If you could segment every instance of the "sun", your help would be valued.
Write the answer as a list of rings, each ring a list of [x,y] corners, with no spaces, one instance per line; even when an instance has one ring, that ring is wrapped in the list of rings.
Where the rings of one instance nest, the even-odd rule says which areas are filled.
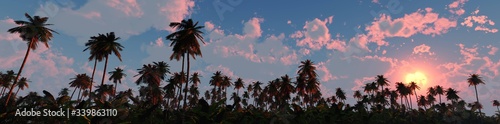
[[[406,74],[405,78],[405,82],[409,84],[409,83],[413,81],[414,82],[421,87],[427,86],[426,85],[428,80],[425,74],[421,72],[417,71],[418,72],[410,73]]]

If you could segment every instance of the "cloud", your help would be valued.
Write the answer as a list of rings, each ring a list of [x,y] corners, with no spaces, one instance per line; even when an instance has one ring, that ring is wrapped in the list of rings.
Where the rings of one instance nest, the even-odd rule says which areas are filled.
[[[455,0],[455,1],[449,4],[448,7],[450,13],[455,14],[459,16],[465,13],[465,10],[463,8],[464,4],[469,0]]]
[[[413,13],[407,14],[401,18],[392,19],[391,16],[383,14],[368,26],[367,26],[365,30],[368,31],[367,36],[369,37],[369,41],[377,43],[378,46],[389,45],[384,39],[392,37],[400,37],[407,38],[416,34],[419,33],[426,35],[430,35],[434,36],[443,34],[448,32],[449,28],[456,27],[456,21],[452,20],[442,17],[440,18],[438,13],[432,12],[432,8],[427,8],[424,10],[420,9]]]
[[[346,45],[345,41],[344,41],[337,39],[335,40],[331,40],[330,43],[329,42],[326,46],[327,49],[333,50],[331,49],[336,50],[341,52],[345,52],[346,50]]]
[[[495,24],[495,22],[487,18],[489,17],[484,15],[479,15],[478,17],[477,13],[480,11],[478,10],[476,10],[476,11],[472,13],[472,15],[465,18],[464,17],[464,21],[460,24],[467,27],[473,27],[475,22],[477,25],[474,29],[474,30],[479,31],[483,31],[487,33],[494,33],[498,32],[498,29],[492,28],[488,28],[485,26],[494,26]]]
[[[495,55],[496,53],[499,49],[498,48],[491,45],[488,45],[487,48],[490,49],[492,49],[487,53],[490,55]]]
[[[421,54],[427,53],[429,55],[435,55],[433,54],[435,53],[430,51],[431,47],[424,44],[421,44],[421,45],[414,47],[412,54],[416,54],[423,55]]]
[[[216,66],[212,65],[208,66],[204,69],[206,70],[204,71],[211,72],[221,71],[222,73],[223,74],[234,79],[239,78],[235,75],[234,75],[233,71],[230,70],[230,68],[220,65]]]
[[[326,27],[326,23],[331,23],[328,18],[323,21],[317,18],[313,19],[315,20],[309,21],[311,22],[307,21],[306,22],[303,28],[305,30],[303,31],[298,31],[290,36],[290,37],[298,39],[298,40],[297,41],[297,46],[304,46],[309,48],[313,50],[318,50],[320,49],[330,41],[331,34],[330,36],[329,31],[330,30]],[[301,39],[298,38],[303,38]]]
[[[96,33],[105,33],[113,31],[117,33],[115,34],[125,40],[131,36],[138,35],[152,28],[159,30],[164,30],[173,31],[173,29],[168,26],[169,22],[178,22],[191,14],[191,10],[194,6],[194,1],[188,0],[157,0],[154,2],[144,2],[133,0],[115,0],[109,1],[93,0],[89,0],[86,4],[75,10],[68,7],[53,5],[52,9],[39,8],[35,13],[35,15],[50,17],[48,23],[54,24],[51,28],[61,33],[67,34],[72,37],[76,37],[79,44],[82,45],[87,41],[90,36],[98,35]],[[47,6],[52,3],[46,2]]]
[[[215,28],[213,23],[209,22],[205,22],[204,25],[205,25],[205,29],[208,31],[211,31]]]
[[[262,31],[260,27],[260,22],[261,24],[264,20],[261,18],[253,18],[251,19],[247,22],[244,24],[243,33],[246,35],[244,36],[253,37],[260,37],[262,35]]]
[[[460,48],[460,53],[463,57],[463,58],[466,63],[466,64],[470,64],[471,62],[471,61],[475,60],[480,59],[477,55],[478,55],[478,51],[477,53],[478,48],[477,47],[467,48],[466,48],[464,44],[458,44],[458,45]]]
[[[160,37],[159,38],[158,37],[156,41],[155,39],[155,41],[150,43],[150,45],[154,45],[158,47],[163,47],[164,45],[163,39]]]
[[[130,16],[141,17],[144,13],[141,8],[139,4],[138,4],[136,0],[111,0],[106,4],[113,8],[121,11],[127,15],[128,16]]]

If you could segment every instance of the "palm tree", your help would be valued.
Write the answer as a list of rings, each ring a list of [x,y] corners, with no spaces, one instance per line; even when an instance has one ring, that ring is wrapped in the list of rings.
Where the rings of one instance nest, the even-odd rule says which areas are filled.
[[[388,79],[383,76],[385,75],[377,75],[376,80],[377,85],[382,87],[381,88],[382,94],[383,92],[384,86],[389,86],[389,81],[387,80]]]
[[[14,95],[15,96],[17,96],[17,94],[21,88],[23,90],[26,88],[24,87],[29,88],[28,82],[32,82],[27,79],[28,78],[22,77],[18,83],[18,89]]]
[[[416,98],[416,101],[418,101],[418,96],[416,90],[421,88],[416,84],[416,83],[412,81],[411,83],[410,81],[409,87],[411,91],[414,91],[414,94]]]
[[[401,104],[404,104],[402,103],[403,95],[406,99],[407,107],[410,106],[411,106],[408,101],[408,96],[411,92],[409,88],[404,84],[401,82],[396,82],[396,92],[397,90],[401,97]]]
[[[278,86],[279,88],[280,97],[281,103],[280,108],[281,108],[286,104],[284,103],[288,103],[288,100],[291,99],[291,94],[294,93],[295,89],[292,84],[291,78],[287,75],[283,76],[282,76]]]
[[[85,43],[86,48],[82,51],[84,52],[88,50],[90,50],[90,55],[88,59],[90,61],[94,60],[94,65],[91,77],[91,83],[90,92],[92,92],[92,88],[93,86],[95,73],[98,61],[101,62],[104,60],[105,56],[104,52],[99,48],[99,43],[104,41],[104,35],[98,34],[98,36],[91,36],[87,43]],[[91,98],[91,96],[89,96],[89,101]]]
[[[492,102],[494,107],[495,105],[497,107],[497,111],[500,112],[499,105],[500,107],[500,102],[497,100],[493,100]]]
[[[425,96],[421,95],[420,94],[420,98],[417,103],[418,106],[424,106],[425,109],[427,109],[426,106],[428,103],[428,101],[427,101]]]
[[[237,89],[236,95],[240,96],[239,95],[239,90],[242,88],[246,88],[244,86],[244,82],[241,78],[237,78],[237,80],[233,83],[235,84],[235,88],[233,89]]]
[[[110,32],[110,33],[103,34],[99,34],[99,37],[102,37],[103,41],[96,44],[96,50],[100,52],[104,55],[105,61],[105,63],[101,85],[104,85],[104,83],[106,72],[109,56],[110,54],[114,54],[120,61],[122,61],[120,51],[122,51],[124,47],[119,43],[117,42],[116,41],[120,39],[120,37],[116,37],[114,32]]]
[[[457,94],[460,92],[458,91],[456,91],[456,90],[452,88],[448,88],[446,91],[446,98],[449,100],[453,102],[457,102],[460,98]]]
[[[427,100],[431,107],[435,104],[434,103],[436,100],[434,96],[430,94],[429,93],[426,97]]]
[[[302,81],[305,82],[305,93],[307,93],[308,97],[311,99],[313,98],[313,94],[315,94],[319,92],[319,82],[317,79],[316,67],[315,67],[313,62],[310,60],[308,59],[304,61],[301,61],[301,63],[298,67],[299,69],[297,73],[299,75],[299,79],[297,83],[297,88],[302,89],[304,89],[302,86],[303,86]],[[310,100],[310,105],[311,107],[314,101],[314,100]],[[307,98],[303,96],[303,99]],[[299,88],[300,85],[301,87]]]
[[[217,92],[217,87],[220,87],[223,80],[223,77],[221,72],[220,71],[216,71],[218,72],[213,73],[213,75],[210,80],[209,83],[212,87],[213,85],[212,94],[213,96],[212,97],[211,104],[214,104],[215,102],[215,100],[219,100],[220,98],[218,97],[220,93]]]
[[[147,65],[144,64],[142,68],[138,69],[137,68],[138,74],[133,77],[139,76],[139,78],[134,82],[138,85],[140,85],[142,83],[146,84],[149,86],[160,86],[161,78],[161,74],[157,71],[157,67],[151,64],[147,64]]]
[[[59,93],[60,96],[68,96],[69,94],[69,89],[68,88],[65,88],[61,89],[61,91]]]
[[[48,42],[52,39],[53,35],[52,33],[56,33],[57,35],[57,32],[53,30],[46,27],[51,25],[53,24],[47,24],[46,22],[48,21],[48,17],[44,17],[36,16],[33,17],[26,13],[25,12],[25,16],[28,20],[29,21],[18,20],[14,22],[18,25],[20,26],[16,27],[15,27],[8,30],[9,33],[16,33],[20,34],[19,36],[23,41],[27,41],[28,43],[28,47],[24,58],[20,68],[14,81],[10,88],[8,97],[7,98],[5,106],[7,106],[11,96],[14,87],[17,83],[20,77],[29,55],[31,49],[36,50],[39,42],[43,43],[48,49],[49,47]]]
[[[362,95],[360,91],[358,90],[356,90],[353,95],[353,97],[358,99],[359,102],[362,98]]]
[[[166,39],[168,39],[172,41],[171,45],[169,46],[173,46],[173,52],[170,58],[171,61],[174,57],[178,62],[180,58],[182,55],[183,61],[184,64],[184,58],[186,53],[188,55],[187,60],[187,75],[190,75],[189,70],[190,72],[190,59],[189,55],[191,55],[195,60],[197,55],[198,56],[202,57],[202,54],[200,49],[200,45],[198,41],[198,40],[202,41],[203,44],[204,42],[202,35],[204,33],[200,30],[205,27],[203,26],[198,26],[198,22],[194,23],[192,19],[187,19],[189,20],[183,20],[180,22],[171,22],[169,26],[176,29],[177,31],[167,36]],[[184,96],[188,95],[187,94],[188,84],[186,81]],[[184,105],[186,105],[186,97],[184,97]],[[181,68],[184,70],[184,67]]]
[[[70,98],[71,99],[74,94],[76,90],[76,89],[80,89],[79,93],[78,98],[80,97],[80,93],[82,89],[90,88],[91,86],[91,82],[90,77],[88,77],[85,73],[83,74],[78,74],[73,78],[69,79],[72,80],[69,84],[70,84],[70,87],[75,87],[75,88]]]
[[[3,96],[6,91],[6,89],[10,87],[11,86],[16,74],[15,74],[13,70],[8,70],[10,71],[6,71],[8,72],[4,74],[0,72],[1,82],[0,82],[3,88],[2,87],[2,91],[0,95],[1,96]]]
[[[198,85],[201,81],[200,82],[200,77],[203,77],[201,76],[200,76],[198,72],[194,72],[196,73],[193,73],[190,80],[193,84],[193,85],[197,87]]]
[[[436,92],[437,95],[438,93],[439,97],[440,103],[442,103],[441,99],[441,95],[444,95],[445,93],[444,88],[442,86],[438,85],[436,86],[434,87],[436,88],[434,88]]]
[[[469,87],[473,85],[474,86],[476,95],[477,103],[480,104],[478,97],[477,89],[477,85],[481,84],[485,84],[481,78],[478,74],[471,74],[467,80],[468,84],[469,82]],[[479,112],[481,115],[481,108],[479,108]]]
[[[108,80],[113,81],[113,83],[115,83],[114,89],[116,92],[117,84],[120,83],[121,85],[122,81],[122,77],[123,78],[127,76],[123,71],[125,71],[119,67],[116,67],[114,71],[109,72],[110,76],[111,75]]]
[[[156,66],[157,70],[160,75],[161,80],[165,80],[166,76],[171,73],[170,70],[170,66],[168,65],[169,64],[163,61],[158,61],[160,62],[153,62],[154,66]]]
[[[347,100],[346,99],[345,93],[340,87],[336,89],[336,97],[343,102],[345,101],[343,100]]]

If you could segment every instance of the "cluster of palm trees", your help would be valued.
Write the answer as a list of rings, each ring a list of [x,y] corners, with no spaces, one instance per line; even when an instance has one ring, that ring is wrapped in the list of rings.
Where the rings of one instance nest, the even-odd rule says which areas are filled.
[[[138,77],[135,82],[139,87],[139,95],[134,96],[131,89],[117,92],[116,88],[122,83],[122,79],[127,76],[122,68],[116,67],[113,71],[107,72],[107,67],[109,55],[114,55],[122,62],[120,51],[124,48],[117,40],[121,39],[112,32],[91,36],[83,51],[90,51],[89,61],[94,61],[94,68],[91,76],[85,73],[77,74],[70,80],[69,85],[73,91],[68,88],[61,89],[57,98],[47,91],[43,91],[44,97],[40,96],[35,92],[30,92],[26,97],[16,97],[18,91],[28,87],[28,79],[20,76],[30,52],[36,49],[39,42],[44,43],[48,47],[48,43],[56,32],[46,27],[48,18],[24,14],[29,21],[14,21],[20,26],[7,30],[11,33],[19,33],[21,38],[29,43],[25,57],[18,73],[11,70],[4,73],[0,72],[1,97],[0,102],[4,103],[4,109],[0,109],[0,118],[12,117],[16,107],[55,108],[119,108],[121,113],[130,114],[143,113],[139,115],[129,116],[141,119],[153,116],[175,120],[180,120],[168,113],[182,111],[182,123],[192,115],[203,116],[192,120],[206,120],[215,117],[220,119],[226,113],[234,112],[243,117],[242,113],[256,112],[260,113],[277,112],[273,118],[283,119],[282,113],[296,113],[296,119],[300,117],[308,117],[318,113],[325,112],[323,116],[333,113],[354,113],[372,115],[390,111],[392,116],[405,117],[406,112],[414,112],[412,99],[413,95],[420,111],[438,112],[451,117],[442,119],[455,119],[459,114],[461,118],[467,104],[456,94],[460,92],[452,88],[445,88],[439,85],[428,88],[426,95],[418,95],[416,91],[421,89],[415,82],[395,82],[395,90],[390,89],[390,81],[383,75],[377,75],[372,83],[365,84],[363,91],[354,91],[353,98],[357,99],[356,104],[352,105],[346,103],[346,92],[340,88],[336,88],[334,96],[323,98],[314,61],[306,60],[300,62],[296,76],[283,75],[265,84],[260,81],[256,81],[246,84],[242,78],[233,79],[219,71],[214,72],[207,83],[214,88],[204,91],[204,96],[200,98],[198,86],[201,82],[199,73],[190,74],[190,58],[196,59],[196,55],[202,57],[199,40],[204,43],[201,29],[205,26],[198,26],[198,22],[189,19],[170,23],[170,27],[177,31],[168,35],[165,39],[172,41],[170,45],[173,51],[170,60],[182,61],[182,68],[180,72],[171,72],[169,64],[163,61],[148,63],[137,69],[138,74],[133,77]],[[471,74],[466,81],[475,88],[477,101],[468,105],[471,111],[479,110],[478,115],[482,114],[476,86],[485,83],[478,74]],[[104,69],[100,85],[94,86],[94,80],[96,65],[104,60]],[[106,73],[110,75],[108,80],[115,84],[105,84]],[[446,105],[441,99],[442,94],[450,102]],[[493,106],[499,107],[500,103],[494,99]],[[23,121],[14,119],[4,119],[8,122]],[[13,95],[11,95],[15,86],[19,87]],[[78,92],[76,99],[72,99],[77,90]],[[440,103],[435,104],[437,95]],[[230,88],[234,89],[232,93],[227,92]],[[232,100],[233,104],[228,104],[227,100]],[[257,114],[247,118],[257,118]],[[104,118],[91,118],[97,120],[101,120]],[[211,120],[215,122],[222,122],[219,120]],[[301,115],[311,111],[312,113]]]

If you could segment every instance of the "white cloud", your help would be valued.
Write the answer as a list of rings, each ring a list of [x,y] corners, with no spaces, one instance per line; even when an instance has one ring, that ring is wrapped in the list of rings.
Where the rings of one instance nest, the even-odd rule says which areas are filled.
[[[435,53],[430,51],[431,47],[424,44],[421,44],[421,45],[414,47],[412,54],[416,54],[423,55],[421,54],[427,53],[429,55],[435,55],[433,54]]]
[[[303,26],[304,31],[298,31],[290,36],[290,37],[298,39],[297,42],[297,46],[305,46],[313,50],[318,50],[320,49],[330,41],[331,34],[330,36],[329,29],[325,26],[327,25],[325,24],[329,22],[328,18],[323,21],[317,18],[315,18],[315,19],[309,22],[309,21],[306,22],[304,28]],[[304,37],[303,39],[299,39],[300,38],[301,38]]]
[[[168,26],[169,22],[178,22],[190,15],[190,11],[194,6],[194,1],[188,0],[158,0],[146,2],[133,0],[114,0],[110,1],[90,0],[88,2],[76,10],[61,7],[56,5],[52,5],[54,9],[41,8],[36,11],[35,15],[50,17],[48,23],[56,24],[51,27],[61,33],[77,38],[78,43],[82,44],[86,42],[90,36],[98,35],[96,33],[105,33],[113,31],[117,33],[115,34],[123,39],[127,39],[131,36],[137,35],[148,30],[152,27],[158,30],[167,30],[172,31],[172,29]],[[46,2],[46,4],[52,4],[54,3]]]

